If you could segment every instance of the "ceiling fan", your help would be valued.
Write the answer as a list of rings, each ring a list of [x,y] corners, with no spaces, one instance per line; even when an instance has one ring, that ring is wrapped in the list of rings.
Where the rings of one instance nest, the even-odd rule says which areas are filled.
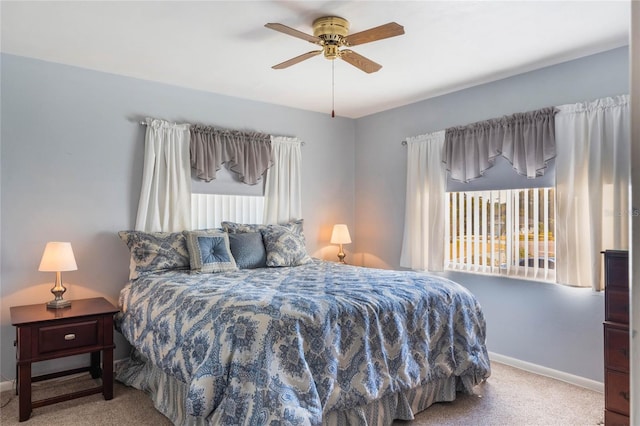
[[[313,23],[313,36],[279,23],[267,23],[265,27],[320,45],[322,49],[308,52],[271,67],[275,69],[283,69],[320,54],[324,53],[325,58],[332,60],[339,58],[367,73],[372,73],[382,69],[381,65],[349,49],[349,47],[371,42],[404,34],[404,27],[394,22],[389,23],[360,32],[349,35],[349,23],[346,19],[335,16],[317,18]]]

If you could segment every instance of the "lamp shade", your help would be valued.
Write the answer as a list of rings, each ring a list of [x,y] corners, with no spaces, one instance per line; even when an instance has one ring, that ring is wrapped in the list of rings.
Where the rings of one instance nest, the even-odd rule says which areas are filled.
[[[38,270],[41,271],[53,272],[66,271],[72,271],[77,270],[77,266],[71,245],[69,242],[47,242]]]
[[[337,224],[334,225],[332,234],[330,242],[333,244],[349,244],[352,242],[350,236],[348,228],[346,224]]]

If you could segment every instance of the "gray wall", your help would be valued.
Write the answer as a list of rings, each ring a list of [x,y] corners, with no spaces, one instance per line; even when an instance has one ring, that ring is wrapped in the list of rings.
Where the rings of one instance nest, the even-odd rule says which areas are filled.
[[[356,120],[356,209],[355,256],[363,265],[398,269],[403,233],[406,172],[406,148],[399,144],[404,138],[516,112],[522,112],[544,107],[588,100],[606,96],[629,93],[629,64],[627,47],[607,52],[475,87]],[[598,381],[603,381],[602,322],[604,315],[603,296],[588,290],[506,278],[484,277],[462,273],[448,273],[451,277],[474,292],[483,306],[488,324],[488,349],[496,353]]]
[[[78,265],[78,271],[63,273],[63,281],[68,284],[67,299],[104,296],[115,304],[128,275],[128,250],[117,236],[116,231],[133,228],[141,182],[145,129],[137,123],[141,117],[150,116],[176,121],[198,122],[233,129],[257,130],[278,135],[296,136],[303,140],[303,210],[308,251],[315,256],[334,259],[338,248],[329,244],[332,225],[337,222],[353,225],[354,197],[354,125],[353,120],[228,97],[9,55],[2,55],[1,60],[1,202],[1,329],[1,373],[4,380],[15,377],[14,329],[10,324],[8,307],[50,301],[54,274],[37,271],[46,241],[71,241]],[[126,355],[126,346],[119,338],[116,359]],[[52,369],[48,363],[37,365],[42,372]],[[85,360],[71,359],[70,364]]]

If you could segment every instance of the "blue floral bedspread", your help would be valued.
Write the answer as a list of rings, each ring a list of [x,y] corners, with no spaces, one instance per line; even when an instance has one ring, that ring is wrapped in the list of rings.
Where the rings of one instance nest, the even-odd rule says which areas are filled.
[[[176,271],[142,277],[128,284],[121,292],[118,327],[129,342],[153,364],[188,386],[186,409],[190,415],[214,419],[216,424],[321,424],[323,413],[361,406],[387,395],[419,386],[435,379],[458,376],[466,392],[491,374],[485,343],[485,322],[480,306],[470,292],[460,285],[446,279],[416,272],[380,270],[343,265],[332,262],[315,261],[302,266],[287,268],[269,268],[200,275]]]

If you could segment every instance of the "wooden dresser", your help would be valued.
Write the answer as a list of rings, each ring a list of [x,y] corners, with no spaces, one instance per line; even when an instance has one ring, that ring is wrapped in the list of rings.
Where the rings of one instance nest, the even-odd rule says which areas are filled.
[[[629,291],[628,252],[619,250],[605,250],[604,254],[605,300],[604,343],[605,426],[629,425],[630,389],[629,372],[630,368],[629,353],[630,348],[629,325]]]

